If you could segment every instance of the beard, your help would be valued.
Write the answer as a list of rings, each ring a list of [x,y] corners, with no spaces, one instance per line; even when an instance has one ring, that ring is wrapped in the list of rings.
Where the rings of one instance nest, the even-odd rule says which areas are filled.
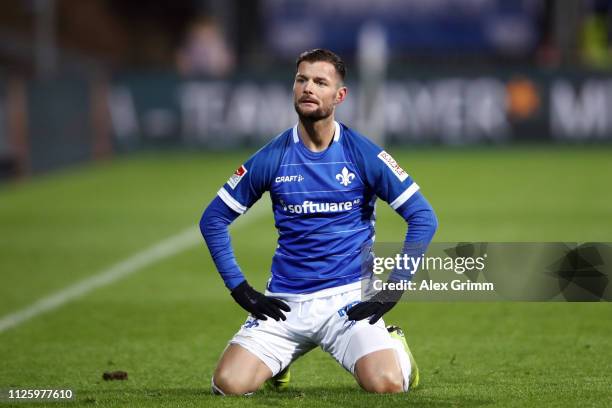
[[[324,119],[328,118],[333,112],[333,106],[325,108],[320,106],[316,109],[312,111],[305,111],[301,109],[298,102],[294,102],[294,106],[295,110],[299,117],[303,121],[308,121],[315,122]]]

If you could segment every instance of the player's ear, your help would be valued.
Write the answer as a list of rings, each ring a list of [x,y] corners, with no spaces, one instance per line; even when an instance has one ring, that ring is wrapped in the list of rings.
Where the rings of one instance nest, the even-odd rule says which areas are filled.
[[[336,94],[335,104],[337,105],[341,103],[345,100],[346,97],[348,92],[348,88],[345,86],[340,86],[337,91]]]

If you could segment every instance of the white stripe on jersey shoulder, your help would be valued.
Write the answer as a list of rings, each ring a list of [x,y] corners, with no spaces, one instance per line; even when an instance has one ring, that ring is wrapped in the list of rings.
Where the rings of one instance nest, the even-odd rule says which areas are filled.
[[[391,201],[390,205],[393,209],[397,209],[398,208],[403,204],[415,193],[419,190],[419,187],[414,181],[405,191],[392,202]]]
[[[333,140],[335,142],[339,141],[341,133],[341,129],[339,123],[335,120],[334,123],[335,127]],[[293,143],[298,143],[299,141],[298,128],[298,124],[295,124],[292,130]]]
[[[298,129],[297,131],[298,124],[296,124],[293,128],[292,130],[293,140],[294,143],[298,143],[299,142]]]
[[[221,198],[223,202],[236,212],[240,214],[244,214],[247,210],[247,207],[241,204],[229,194],[225,188],[221,187],[217,194]]]
[[[341,129],[339,123],[335,121],[334,120],[335,127],[334,140],[335,142],[339,141],[341,133]]]

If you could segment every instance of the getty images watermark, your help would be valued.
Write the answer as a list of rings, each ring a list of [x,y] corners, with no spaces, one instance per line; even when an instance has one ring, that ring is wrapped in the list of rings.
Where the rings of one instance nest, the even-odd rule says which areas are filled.
[[[479,242],[475,243],[437,243],[429,245],[426,251],[417,244],[410,246],[394,243],[379,243],[362,251],[362,295],[366,300],[380,291],[404,291],[403,301],[500,301],[504,300],[531,301],[612,301],[612,287],[609,283],[612,276],[612,243],[493,243]]]
[[[396,274],[397,280],[385,281],[378,279],[372,281],[373,289],[377,291],[384,290],[401,290],[405,291],[426,290],[440,291],[445,290],[476,290],[495,291],[495,285],[490,282],[471,282],[469,279],[465,281],[454,279],[449,282],[436,282],[430,279],[417,282],[406,279],[408,274],[412,276],[419,270],[432,271],[449,271],[459,274],[463,274],[467,271],[483,271],[486,266],[485,262],[487,257],[486,253],[481,256],[473,257],[428,256],[423,255],[415,256],[404,253],[389,257],[372,257],[372,271],[375,275],[388,274]]]

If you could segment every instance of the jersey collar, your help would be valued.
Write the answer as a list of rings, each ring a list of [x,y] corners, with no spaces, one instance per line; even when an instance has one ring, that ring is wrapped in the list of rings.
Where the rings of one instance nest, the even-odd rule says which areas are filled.
[[[339,123],[336,121],[334,121],[335,129],[333,140],[335,142],[339,141],[341,134],[341,129]],[[298,143],[300,141],[298,133],[298,124],[296,124],[293,128],[292,133],[293,137],[293,141],[294,143]]]

